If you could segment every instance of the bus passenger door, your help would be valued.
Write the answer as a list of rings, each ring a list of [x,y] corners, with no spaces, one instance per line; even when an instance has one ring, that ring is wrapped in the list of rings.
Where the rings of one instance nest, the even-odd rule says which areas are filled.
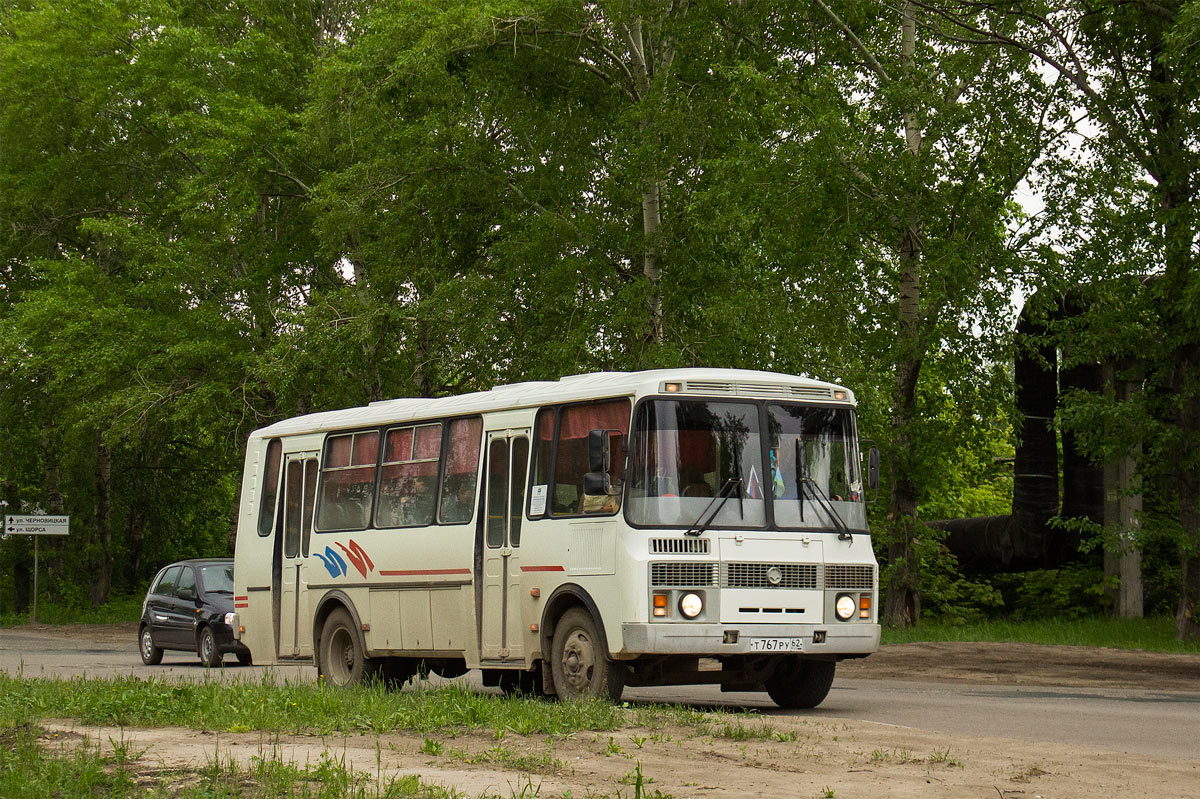
[[[528,429],[488,432],[487,437],[487,465],[482,563],[483,596],[480,623],[481,660],[503,660],[520,662],[524,660],[521,591],[520,546],[529,450]]]
[[[282,536],[282,566],[280,578],[278,617],[278,657],[291,658],[311,654],[311,625],[306,602],[307,579],[305,562],[309,553],[317,477],[317,452],[292,453],[285,456],[282,521],[277,534]]]

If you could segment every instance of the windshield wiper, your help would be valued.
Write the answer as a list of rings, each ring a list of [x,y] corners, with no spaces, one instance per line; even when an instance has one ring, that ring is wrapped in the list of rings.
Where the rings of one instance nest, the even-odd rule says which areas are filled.
[[[801,524],[804,520],[805,492],[810,490],[814,500],[828,516],[838,533],[839,540],[853,540],[853,536],[842,518],[833,506],[828,497],[816,482],[807,476],[807,461],[800,438],[796,438],[796,459],[797,469],[796,480]]]
[[[739,500],[741,500],[741,489],[742,479],[738,477],[732,477],[727,479],[718,492],[701,513],[693,524],[685,531],[685,535],[698,536],[702,534],[712,522],[730,496],[729,490],[731,486],[737,485]],[[702,521],[712,506],[720,500],[716,508],[708,517],[707,521]]]

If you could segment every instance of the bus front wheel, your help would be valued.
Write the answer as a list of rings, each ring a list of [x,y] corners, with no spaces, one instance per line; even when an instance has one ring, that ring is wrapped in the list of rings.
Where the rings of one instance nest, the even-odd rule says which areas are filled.
[[[607,657],[605,644],[592,617],[586,610],[576,607],[569,610],[559,619],[554,629],[551,666],[555,692],[560,699],[570,700],[590,696],[597,696],[615,702],[619,700],[624,686],[624,668]]]
[[[331,613],[322,628],[319,647],[318,674],[329,684],[340,687],[362,682],[372,671],[372,664],[366,657],[350,615],[345,609],[339,608]]]
[[[789,658],[780,663],[772,677],[767,680],[765,686],[768,694],[779,707],[786,709],[809,709],[817,706],[825,699],[832,685],[837,663],[833,661],[815,660],[800,658]]]

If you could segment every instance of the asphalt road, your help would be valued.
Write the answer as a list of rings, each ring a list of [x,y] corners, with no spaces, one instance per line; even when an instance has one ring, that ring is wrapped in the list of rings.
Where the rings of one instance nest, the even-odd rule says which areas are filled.
[[[797,714],[826,720],[847,719],[885,724],[951,735],[958,734],[1069,744],[1129,753],[1200,758],[1200,692],[1163,692],[1148,690],[1002,686],[838,678],[825,702],[819,708]],[[126,643],[83,641],[44,632],[12,628],[0,630],[0,670],[29,677],[86,675],[93,676],[128,675],[177,679],[259,679],[268,671],[281,679],[314,680],[316,670],[309,666],[242,667],[230,658],[222,670],[203,669],[195,655],[167,652],[161,666],[147,667],[140,663],[133,638]],[[768,715],[781,714],[765,694],[723,694],[711,686],[656,689],[626,689],[625,701],[666,701],[708,706],[753,707]]]

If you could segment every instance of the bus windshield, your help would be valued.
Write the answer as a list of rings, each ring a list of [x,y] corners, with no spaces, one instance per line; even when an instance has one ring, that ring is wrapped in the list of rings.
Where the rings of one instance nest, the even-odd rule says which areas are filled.
[[[852,410],[777,402],[763,407],[759,403],[692,400],[655,400],[640,405],[634,423],[627,502],[629,522],[638,526],[692,527],[704,515],[705,527],[761,529],[767,526],[767,503],[772,502],[775,530],[835,530],[843,523],[848,530],[867,529]],[[705,513],[714,497],[726,493],[729,499],[711,506],[719,509],[710,523]]]

